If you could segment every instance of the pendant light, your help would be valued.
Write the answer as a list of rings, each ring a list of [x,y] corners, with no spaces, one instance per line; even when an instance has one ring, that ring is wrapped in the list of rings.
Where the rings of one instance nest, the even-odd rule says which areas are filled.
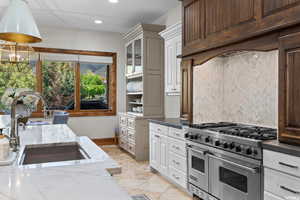
[[[3,17],[0,23],[0,40],[8,41],[18,43],[34,43],[41,42],[42,39],[37,26],[28,6],[27,2],[24,0],[11,0],[10,4]]]
[[[8,42],[6,42],[0,45],[0,63],[3,64],[7,63],[18,64],[29,64],[31,60],[32,61],[33,61],[35,57],[34,49],[30,46],[25,44],[20,44]]]

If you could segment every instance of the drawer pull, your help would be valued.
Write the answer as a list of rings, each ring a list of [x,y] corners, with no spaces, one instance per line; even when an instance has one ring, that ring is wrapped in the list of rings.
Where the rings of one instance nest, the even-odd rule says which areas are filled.
[[[295,169],[298,169],[300,167],[293,165],[288,164],[281,162],[278,163],[281,165]]]
[[[155,135],[155,137],[160,138],[160,136],[159,135]]]
[[[180,165],[180,163],[174,160],[173,159],[173,163],[177,165]]]
[[[286,191],[290,192],[294,194],[300,194],[300,192],[293,190],[284,186],[280,186],[280,188]]]
[[[175,179],[179,180],[181,178],[179,177],[174,174],[172,175]]]
[[[178,137],[182,136],[178,133],[174,134]]]
[[[172,147],[177,150],[180,150],[180,147],[176,146],[173,145]]]

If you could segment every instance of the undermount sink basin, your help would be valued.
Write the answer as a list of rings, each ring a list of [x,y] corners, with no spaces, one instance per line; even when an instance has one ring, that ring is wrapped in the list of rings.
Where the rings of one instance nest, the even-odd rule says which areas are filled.
[[[45,163],[55,162],[70,161],[88,159],[90,158],[86,152],[84,150],[78,143],[74,142],[73,143],[53,144],[34,145],[30,145],[26,146],[22,154],[19,164],[22,165],[38,164]]]

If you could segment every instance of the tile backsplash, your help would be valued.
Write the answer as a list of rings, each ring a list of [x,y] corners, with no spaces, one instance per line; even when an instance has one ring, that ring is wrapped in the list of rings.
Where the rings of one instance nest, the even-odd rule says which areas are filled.
[[[267,52],[245,52],[234,54],[227,56],[217,57],[201,65],[194,68],[194,123],[225,121],[239,122],[244,123],[261,125],[273,127],[277,127],[277,108],[278,86],[278,50]]]

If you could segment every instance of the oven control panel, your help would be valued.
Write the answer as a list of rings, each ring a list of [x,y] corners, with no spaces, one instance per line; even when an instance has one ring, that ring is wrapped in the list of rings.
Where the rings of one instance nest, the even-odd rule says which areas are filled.
[[[241,142],[237,140],[231,140],[226,138],[215,137],[211,135],[205,134],[192,133],[188,133],[185,135],[186,139],[187,139],[194,142],[203,144],[211,146],[231,152],[258,159],[262,159],[262,153],[260,148],[254,145],[247,144],[247,142]]]

